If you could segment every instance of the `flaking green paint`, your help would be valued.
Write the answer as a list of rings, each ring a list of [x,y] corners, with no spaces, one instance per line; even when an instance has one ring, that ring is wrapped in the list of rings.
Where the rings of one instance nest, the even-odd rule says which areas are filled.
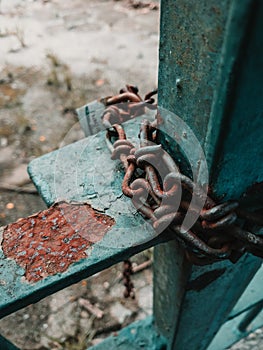
[[[115,219],[116,223],[107,233],[101,241],[93,245],[87,252],[88,257],[73,264],[64,272],[46,278],[36,283],[30,283],[24,280],[24,270],[16,264],[14,260],[5,257],[0,246],[0,318],[27,305],[35,302],[50,294],[55,292],[96,273],[143,250],[161,242],[167,241],[170,237],[166,236],[156,237],[152,227],[137,213],[130,200],[121,194],[119,168],[118,161],[112,161],[105,144],[105,134],[102,132],[95,135],[38,158],[31,162],[29,166],[29,172],[32,179],[45,201],[49,205],[62,198],[69,201],[86,202],[96,209]],[[138,130],[138,124],[130,123],[125,126],[128,134],[137,136]],[[90,181],[95,184],[95,190],[91,193],[87,187]],[[2,241],[2,229],[0,229],[0,244]],[[132,235],[128,234],[132,229]],[[120,190],[116,191],[117,186]]]
[[[261,23],[263,2],[254,0],[224,0],[220,1],[161,0],[161,29],[159,83],[159,104],[182,118],[191,128],[204,148],[211,173],[210,178],[217,196],[241,197],[247,187],[262,181],[262,149],[261,145],[262,115],[262,82],[262,28]],[[5,258],[0,250],[1,271],[0,292],[0,316],[5,315],[99,271],[148,247],[169,239],[170,237],[154,238],[151,230],[132,209],[129,202],[116,189],[120,184],[119,170],[104,149],[103,139],[104,135],[100,134],[42,157],[32,162],[29,168],[30,175],[48,205],[59,199],[85,201],[115,218],[116,225],[99,244],[95,244],[88,258],[73,265],[65,272],[33,284],[26,283],[22,278],[24,271],[11,260]],[[155,288],[154,299],[157,330],[149,319],[120,332],[119,337],[106,340],[106,344],[113,349],[135,349],[134,345],[149,349],[162,350],[166,348],[166,342],[158,334],[159,330],[166,338],[168,350],[205,349],[260,265],[260,259],[245,255],[238,264],[233,265],[229,262],[220,262],[208,267],[191,267],[184,258],[183,249],[174,241],[168,244],[162,244],[155,250]],[[220,277],[200,290],[190,290],[185,294],[186,282],[197,280],[213,269],[226,270]],[[129,129],[133,134],[138,125],[130,123]],[[94,173],[98,177],[97,189],[93,186]],[[133,236],[125,234],[133,226]],[[255,198],[244,204],[254,205]],[[168,130],[166,120],[163,126],[164,131]],[[103,174],[98,171],[103,163]],[[99,166],[92,169],[91,164]],[[218,342],[216,348],[221,349]]]

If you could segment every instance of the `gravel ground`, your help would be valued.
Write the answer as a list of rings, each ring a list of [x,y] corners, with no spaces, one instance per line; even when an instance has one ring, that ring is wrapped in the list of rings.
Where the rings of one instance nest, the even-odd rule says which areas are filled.
[[[159,14],[155,7],[133,8],[128,0],[76,0],[68,2],[60,0],[23,0],[1,0],[0,8],[0,227],[46,207],[43,201],[34,191],[27,174],[26,167],[29,161],[62,145],[76,141],[84,136],[77,121],[74,109],[98,97],[116,93],[126,83],[138,85],[143,94],[156,86],[157,78],[157,69],[158,27]],[[68,349],[82,350],[100,341],[106,336],[133,321],[152,313],[152,271],[150,266],[134,275],[136,294],[136,300],[124,300],[121,279],[122,264],[118,265],[68,288],[1,320],[0,325],[0,333],[12,340],[23,350]],[[258,330],[231,349],[259,349],[263,347],[262,331]],[[152,251],[147,251],[131,259],[136,266],[152,259]],[[25,193],[16,192],[18,188],[23,188]]]

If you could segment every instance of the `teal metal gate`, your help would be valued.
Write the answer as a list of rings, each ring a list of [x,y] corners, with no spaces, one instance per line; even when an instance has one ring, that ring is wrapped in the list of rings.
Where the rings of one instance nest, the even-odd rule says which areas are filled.
[[[104,141],[104,131],[35,160],[28,166],[31,177],[49,207],[59,198],[80,202],[85,201],[96,208],[103,202],[105,213],[115,219],[115,224],[100,242],[94,244],[87,258],[69,266],[66,271],[46,277],[38,282],[29,284],[21,281],[21,269],[12,259],[7,259],[0,249],[1,296],[0,315],[4,316],[129,257],[138,252],[155,245],[154,264],[154,304],[153,317],[134,324],[121,331],[117,337],[111,337],[93,349],[135,349],[176,350],[197,349],[222,350],[263,324],[261,287],[262,283],[261,258],[246,254],[234,264],[229,261],[219,261],[207,266],[194,266],[186,259],[184,248],[176,241],[165,235],[154,237],[148,226],[141,230],[144,220],[130,209],[130,203],[116,191],[116,184],[120,187],[120,180],[116,176],[115,166],[101,145]],[[202,146],[206,157],[210,176],[209,183],[214,197],[221,201],[238,200],[241,209],[252,212],[263,208],[262,196],[263,190],[262,134],[263,118],[262,104],[263,50],[263,2],[254,0],[225,0],[219,1],[162,0],[160,41],[158,103],[161,107],[179,116],[193,132]],[[172,142],[164,136],[172,134],[172,139],[188,139],[188,152],[196,155],[196,150],[187,137],[187,133],[178,134],[177,125],[174,118],[167,116],[160,127],[164,135],[162,142],[177,162],[182,160],[182,155],[178,149],[175,153],[171,147]],[[105,170],[100,179],[98,191],[102,194],[99,200],[87,191],[83,194],[75,184],[85,183],[98,163],[103,163]],[[128,133],[137,134],[137,123],[129,122],[127,126]],[[12,345],[0,338],[1,349],[16,349]],[[190,164],[198,174],[200,164]],[[133,229],[134,235],[126,235],[129,227]],[[76,158],[79,166],[76,171]],[[1,238],[4,231],[4,227],[0,233]],[[262,228],[256,234],[262,234]]]

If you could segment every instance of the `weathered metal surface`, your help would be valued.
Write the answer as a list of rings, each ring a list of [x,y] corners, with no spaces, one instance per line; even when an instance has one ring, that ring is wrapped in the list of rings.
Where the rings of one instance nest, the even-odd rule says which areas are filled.
[[[240,330],[240,326],[245,318],[249,315],[249,311],[247,311],[228,321],[222,326],[210,345],[208,346],[207,350],[219,350],[226,349],[238,341],[242,338],[247,336],[250,333],[263,326],[263,311],[261,311],[249,325],[247,329],[243,331]],[[262,310],[262,304],[261,307]]]
[[[167,244],[162,244],[154,249],[154,299],[154,315],[156,322],[158,328],[168,341],[168,349],[171,349],[171,342],[177,322],[177,318],[180,307],[185,291],[184,287],[188,280],[191,273],[191,266],[184,255],[184,250],[175,240]]]
[[[224,194],[226,198],[237,198],[249,189],[251,191],[243,197],[244,205],[250,208],[257,207],[262,208],[263,204],[263,169],[262,154],[263,144],[262,131],[263,109],[262,104],[263,88],[262,84],[263,68],[262,58],[263,54],[263,24],[262,20],[263,12],[263,1],[247,1],[242,1],[242,7],[239,1],[233,1],[230,16],[231,23],[229,25],[227,33],[229,37],[226,41],[224,56],[224,61],[231,60],[231,50],[233,46],[233,37],[242,31],[240,24],[245,30],[241,46],[238,47],[240,51],[236,58],[233,69],[229,78],[228,92],[226,92],[227,100],[223,110],[224,114],[217,146],[215,150],[216,155],[213,160],[212,179],[215,194],[220,196]],[[241,19],[237,16],[243,11],[246,11]],[[222,78],[224,79],[226,75],[223,71]],[[255,188],[254,195],[251,190]],[[206,140],[209,144],[210,139]],[[249,8],[245,5],[249,4]]]
[[[105,234],[115,223],[113,219],[106,215],[93,210],[91,206],[86,204],[77,204],[62,202],[58,202],[48,209],[8,225],[3,232],[2,249],[6,258],[13,259],[25,270],[25,279],[31,282],[35,282],[40,280],[45,277],[66,271],[71,264],[87,257],[86,251],[92,244],[101,240]]]
[[[263,69],[259,61],[262,51],[260,23],[259,19],[263,4],[253,0],[245,0],[241,3],[236,0],[211,1],[208,6],[207,1],[163,0],[162,5],[160,67],[160,102],[162,106],[178,114],[192,129],[205,149],[214,190],[218,198],[225,195],[238,200],[248,188],[262,188],[262,164],[259,149],[260,137],[259,130],[262,125],[262,116],[259,111],[260,91],[262,85],[257,81]],[[59,199],[86,201],[95,209],[107,214],[115,220],[115,225],[100,242],[96,243],[87,258],[69,266],[61,275],[49,276],[33,285],[20,282],[24,271],[0,252],[3,275],[0,285],[2,298],[0,307],[3,315],[49,294],[158,242],[154,232],[123,197],[120,189],[123,172],[110,160],[104,149],[103,136],[99,134],[34,161],[29,168],[31,176],[49,206]],[[244,256],[236,266],[226,262],[218,262],[206,268],[194,267],[187,263],[183,251],[175,241],[167,245],[161,245],[156,251],[155,298],[155,311],[159,329],[168,339],[168,349],[205,349],[262,262],[255,257]],[[173,120],[166,119],[162,130],[172,132],[175,139],[186,135],[179,135]],[[247,53],[241,65],[241,49],[254,52],[253,59]],[[256,203],[248,195],[250,202],[244,200],[244,206]],[[197,161],[191,168],[199,170],[200,166]],[[135,130],[130,123],[131,136],[135,136]],[[131,331],[123,344],[131,340]],[[205,302],[197,304],[197,298]],[[244,146],[238,147],[245,138]],[[189,152],[197,152],[190,147]],[[192,332],[189,337],[189,324]],[[250,92],[246,96],[247,86]],[[129,229],[133,234],[126,234]],[[134,343],[127,348],[134,348]],[[18,297],[19,303],[13,299]]]
[[[192,129],[203,146],[206,135],[207,129],[204,125],[207,125],[211,114],[211,110],[214,96],[217,92],[218,82],[218,72],[221,62],[221,52],[224,39],[225,28],[227,23],[231,0],[216,1],[218,0],[205,1],[177,0],[162,0],[161,5],[161,14],[159,66],[159,79],[158,84],[159,98],[159,104],[169,110],[174,112],[186,122]]]
[[[220,350],[228,347],[233,344],[241,338],[247,335],[263,325],[263,321],[262,302],[263,296],[262,292],[263,276],[263,271],[262,266],[254,277],[250,284],[248,286],[244,293],[238,301],[231,312],[228,317],[230,319],[222,326],[210,345],[209,344],[208,350]],[[244,325],[244,320],[248,326],[246,329],[240,329],[240,326]],[[256,312],[259,312],[259,315],[252,313],[253,307],[256,307]],[[253,319],[251,321],[251,315]]]
[[[260,203],[253,197],[244,195],[248,188],[262,181],[262,126],[262,86],[258,78],[263,75],[263,64],[259,62],[262,56],[262,23],[259,19],[262,14],[263,3],[259,1],[247,0],[241,2],[236,0],[214,1],[183,1],[162,0],[161,25],[159,89],[158,101],[161,106],[176,114],[185,121],[197,137],[204,150],[210,173],[211,192],[217,199],[230,198],[235,200],[242,199],[244,208],[255,207]],[[234,266],[228,263],[218,262],[209,267],[192,267],[187,264],[176,248],[169,243],[167,248],[157,246],[155,254],[155,278],[158,282],[155,286],[154,307],[156,319],[159,328],[168,339],[168,349],[206,349],[208,345],[261,264],[261,259],[245,256]],[[175,157],[180,160],[185,156],[180,153],[175,141],[184,139],[183,130],[178,131],[175,118],[169,117],[164,122],[162,130],[175,138],[173,142],[164,135],[163,142],[167,148],[171,148]],[[190,289],[183,294],[189,283],[183,276],[189,276],[190,283],[202,280],[196,290]],[[226,269],[224,273],[212,282],[210,271]],[[173,265],[182,266],[183,271],[177,269],[167,277],[167,271],[172,271],[171,260],[175,260]],[[165,286],[168,279],[173,289],[167,288],[164,297],[162,282]],[[198,171],[199,165],[197,161],[191,163],[191,168]],[[187,148],[189,152],[196,153],[194,145]],[[189,175],[189,168],[185,167],[186,174]],[[249,89],[248,100],[245,94]]]
[[[144,98],[139,95],[139,91],[137,87],[130,85],[126,85],[126,87],[121,89],[118,95],[101,98],[97,101],[91,102],[77,110],[80,123],[86,136],[89,136],[97,133],[105,129],[110,128],[114,124],[119,124],[145,113],[145,107],[156,109],[156,105],[152,105],[154,102],[153,96],[157,93],[157,89],[146,94]],[[116,108],[115,104],[119,104]]]
[[[199,268],[193,267],[189,283],[192,283],[209,272],[215,270],[226,271],[211,283],[204,285],[200,290],[187,290],[186,284],[186,292],[181,309],[182,313],[179,320],[179,323],[174,336],[173,343],[174,348],[178,347],[186,350],[190,343],[193,349],[206,349],[208,345],[220,327],[226,320],[231,310],[253,277],[255,270],[260,266],[261,262],[259,259],[246,255],[237,264],[217,263],[213,264],[210,268]],[[191,332],[189,332],[189,323],[191,326]]]
[[[263,300],[262,286],[263,284],[263,267],[261,267],[258,271],[249,285],[241,297],[236,304],[231,312],[228,317],[229,319],[233,318],[243,312],[250,308],[254,305],[262,300]]]
[[[140,144],[137,148],[132,141],[127,139],[125,128],[121,123],[144,113],[145,107],[154,108],[153,99],[142,100],[138,92],[138,88],[129,85],[121,94],[105,99],[111,106],[105,110],[102,121],[106,129],[106,140],[113,160],[120,159],[125,173],[122,184],[122,193],[131,199],[136,209],[150,222],[157,233],[161,233],[166,229],[171,230],[175,237],[187,250],[186,254],[189,261],[197,265],[207,265],[219,260],[228,259],[232,262],[237,262],[240,257],[248,251],[256,256],[263,257],[263,238],[242,228],[234,223],[238,220],[238,202],[234,201],[217,204],[207,193],[207,186],[203,187],[193,173],[193,180],[181,173],[179,161],[175,162],[159,141],[159,126],[170,117],[177,118],[176,116],[159,108],[153,121],[145,120],[141,123],[139,135]],[[250,222],[254,214],[243,212],[240,213],[243,220],[246,216]],[[184,130],[184,135],[187,140],[191,133]],[[152,96],[156,92],[151,92],[147,96]],[[176,142],[182,142],[177,137]],[[263,225],[263,218],[259,225]]]
[[[208,6],[205,1],[182,1],[162,0],[161,23],[159,85],[159,104],[182,118],[193,131],[200,141],[201,145],[205,146],[206,159],[211,170],[211,179],[218,197],[223,195],[227,198],[236,199],[250,187],[263,181],[262,148],[261,125],[262,117],[262,106],[261,97],[263,93],[263,88],[260,79],[262,75],[262,39],[261,2],[253,0],[235,1],[210,1]],[[170,130],[172,126],[170,120],[163,129]],[[257,199],[262,199],[262,187],[258,188],[261,194]],[[249,157],[252,152],[257,159],[255,164],[255,157]],[[245,177],[247,182],[241,182]]]
[[[243,333],[248,331],[252,322],[254,321],[261,312],[263,309],[263,301],[261,301],[254,305],[247,311],[245,316],[239,324],[238,326],[238,330]]]
[[[97,350],[135,350],[143,350],[141,349],[150,350],[166,350],[166,342],[165,338],[160,335],[155,327],[152,317],[149,317],[141,321],[136,322],[130,325],[119,332],[114,336],[109,337],[101,343],[88,349]]]
[[[121,186],[123,175],[118,163],[111,160],[106,148],[104,131],[94,136],[89,137],[73,144],[34,160],[29,167],[30,175],[48,205],[52,205],[53,203],[62,199],[69,201],[85,202],[98,212],[107,215],[116,222],[100,241],[95,243],[85,251],[88,256],[68,266],[67,271],[48,276],[34,283],[30,283],[24,280],[25,270],[16,263],[14,259],[6,258],[0,246],[0,317],[4,316],[78,281],[96,273],[151,246],[172,238],[167,236],[157,237],[151,226],[137,212],[128,198],[122,195]],[[137,125],[127,122],[127,132],[130,138],[137,132]],[[3,239],[3,229],[0,229],[0,243]]]

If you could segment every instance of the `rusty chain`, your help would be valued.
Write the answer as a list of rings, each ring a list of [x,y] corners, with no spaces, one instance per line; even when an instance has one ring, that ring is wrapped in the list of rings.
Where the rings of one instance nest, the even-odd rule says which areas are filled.
[[[131,275],[133,274],[132,264],[130,260],[125,260],[123,264],[123,280],[125,288],[124,295],[125,298],[131,297],[133,300],[135,297],[134,285],[131,279]]]
[[[128,85],[121,90],[119,95],[106,99],[106,107],[102,120],[103,124],[107,130],[106,141],[113,160],[120,159],[125,172],[122,187],[124,195],[131,198],[134,206],[152,225],[158,235],[165,229],[172,233],[177,240],[184,246],[187,258],[192,264],[203,265],[210,264],[216,261],[227,259],[235,263],[246,251],[263,258],[263,237],[244,229],[248,222],[256,224],[258,228],[263,226],[263,220],[261,215],[243,213],[238,209],[239,204],[235,201],[228,201],[219,205],[199,186],[188,177],[182,174],[170,155],[164,151],[162,145],[157,143],[158,125],[162,121],[158,111],[155,121],[151,123],[147,120],[142,121],[139,135],[140,143],[138,148],[126,138],[125,130],[121,124],[126,121],[144,114],[146,108],[157,110],[153,97],[158,91],[149,92],[144,99],[141,98],[136,87]],[[181,226],[188,211],[198,215],[198,219],[190,229],[186,230]],[[189,206],[194,192],[197,199],[197,207]],[[126,287],[126,296],[130,295],[133,287]],[[198,209],[198,198],[202,204],[202,210]],[[127,285],[130,281],[126,273]]]

